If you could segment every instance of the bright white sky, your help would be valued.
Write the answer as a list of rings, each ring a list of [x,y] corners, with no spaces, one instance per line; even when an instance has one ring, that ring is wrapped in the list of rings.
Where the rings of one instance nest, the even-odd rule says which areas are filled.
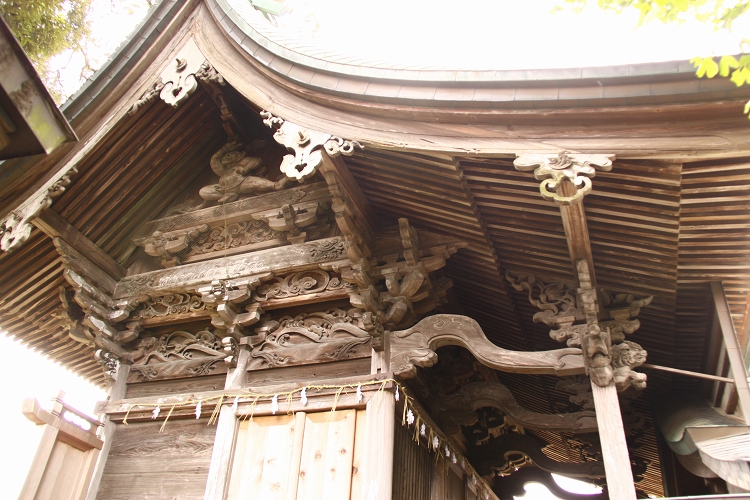
[[[618,15],[588,8],[578,15],[569,11],[551,14],[553,7],[562,4],[562,0],[466,0],[462,2],[431,0],[286,0],[293,10],[278,20],[278,24],[305,38],[340,52],[356,54],[362,57],[405,63],[475,69],[519,69],[576,67],[688,59],[700,55],[737,53],[742,36],[750,33],[750,15],[735,23],[734,33],[714,32],[711,27],[699,24],[667,25],[655,22],[636,29],[637,13]],[[0,466],[0,481],[6,498],[15,498],[20,490],[39,438],[36,427],[20,414],[21,399],[34,396],[47,408],[49,399],[61,389],[67,392],[66,400],[83,411],[91,411],[96,401],[106,398],[102,391],[1,335],[0,347],[4,360],[0,365],[0,380],[4,380],[0,416],[0,428],[5,430],[4,446],[13,451],[13,458]],[[148,6],[144,0],[93,0],[94,41],[88,52],[94,68],[103,63],[145,15]],[[66,53],[55,59],[51,65],[59,69],[65,93],[70,96],[80,85],[79,76],[83,65],[81,55]],[[525,498],[540,500],[553,497],[540,484],[528,484]],[[563,486],[573,491],[580,487],[562,477]]]

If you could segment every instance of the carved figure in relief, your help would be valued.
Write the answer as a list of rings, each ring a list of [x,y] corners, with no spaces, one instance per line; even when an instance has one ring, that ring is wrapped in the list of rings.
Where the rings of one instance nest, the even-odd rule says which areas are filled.
[[[219,177],[219,183],[203,187],[199,192],[200,196],[205,200],[203,206],[215,201],[219,203],[225,203],[235,201],[242,195],[256,195],[272,191],[276,191],[286,188],[292,179],[285,177],[275,182],[256,175],[250,175],[251,172],[261,170],[262,162],[261,158],[246,155],[242,145],[237,142],[230,142],[223,147],[213,155],[210,161],[211,168]],[[265,145],[265,141],[259,140],[253,142],[250,147],[251,152],[256,151]]]
[[[612,346],[612,366],[614,369],[614,381],[618,391],[623,391],[632,386],[633,387],[640,390],[646,387],[647,378],[646,374],[635,372],[633,369],[645,363],[647,357],[647,353],[639,344],[629,341],[626,341]]]

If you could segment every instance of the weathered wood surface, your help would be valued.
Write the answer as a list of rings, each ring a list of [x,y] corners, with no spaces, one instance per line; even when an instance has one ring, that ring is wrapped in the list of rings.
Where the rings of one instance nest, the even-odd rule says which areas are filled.
[[[103,423],[103,428],[100,436],[103,442],[103,446],[89,485],[86,500],[96,500],[97,495],[108,457],[110,452],[115,431],[117,424],[112,421],[109,415],[103,414],[101,418]],[[124,399],[127,395],[127,377],[129,373],[129,365],[121,363],[118,367],[115,380],[108,389],[108,398],[110,401]]]
[[[442,429],[447,433],[454,434],[461,431],[460,426],[474,424],[477,420],[475,410],[485,407],[492,407],[501,410],[505,416],[513,422],[525,428],[543,430],[582,433],[597,432],[596,417],[593,411],[556,414],[543,414],[527,410],[517,403],[513,395],[508,388],[498,382],[475,382],[466,385],[459,391],[441,399],[437,404],[436,417]]]
[[[436,348],[447,345],[456,345],[467,348],[481,363],[496,370],[514,373],[541,374],[553,374],[561,376],[580,374],[584,371],[582,358],[580,349],[572,348],[534,352],[511,351],[495,345],[488,341],[478,323],[467,316],[437,314],[424,319],[408,330],[391,332],[390,336],[391,348],[391,371],[398,376],[411,377],[416,376],[416,366],[427,367],[434,365],[437,360]]]
[[[353,376],[366,375],[370,373],[370,359],[365,358],[332,362],[316,365],[308,365],[288,367],[282,367],[248,372],[248,384],[252,386],[263,386],[294,382],[303,380],[313,384],[321,381]]]
[[[194,419],[170,420],[162,433],[158,433],[163,422],[148,422],[117,426],[97,497],[101,499],[159,499],[170,500],[176,497],[188,499],[203,499],[211,454],[214,442],[215,426],[206,426],[207,418],[198,420]]]
[[[95,436],[100,422],[69,406],[62,399],[65,393],[61,392],[54,400],[51,411],[42,410],[35,399],[24,399],[22,413],[35,424],[44,426],[41,439],[19,496],[20,500],[52,500],[58,498],[69,498],[73,500],[81,500],[85,498],[103,442]],[[85,430],[65,419],[67,414],[72,414],[89,423],[89,429]]]
[[[364,447],[364,453],[361,472],[363,476],[363,484],[362,488],[364,500],[392,500],[392,482],[394,462],[394,426],[395,400],[392,393],[385,391],[378,391],[367,403],[367,417],[363,443]]]
[[[226,257],[218,267],[213,263],[197,263],[125,277],[117,285],[114,296],[118,298],[145,293],[167,293],[171,291],[182,291],[186,288],[209,284],[214,280],[248,278],[255,276],[261,276],[265,273],[302,269],[306,266],[315,267],[320,264],[345,259],[343,241],[339,238],[328,238],[313,242],[258,251],[250,254]]]
[[[186,378],[158,381],[129,383],[124,397],[116,397],[112,400],[168,395],[193,391],[204,391],[221,390],[224,386],[226,374],[220,374],[201,377]]]
[[[126,275],[126,270],[100,248],[56,212],[51,209],[46,209],[37,218],[31,221],[51,238],[59,237],[101,269],[113,279],[118,280]]]
[[[394,455],[393,500],[430,500],[430,486],[434,459],[426,447],[417,445],[413,438],[413,429],[402,426],[400,420],[397,420],[394,431]]]

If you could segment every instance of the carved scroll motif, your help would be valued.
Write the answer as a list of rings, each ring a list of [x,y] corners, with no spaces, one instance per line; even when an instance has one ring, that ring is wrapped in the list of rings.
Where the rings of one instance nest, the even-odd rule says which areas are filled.
[[[0,250],[10,253],[21,245],[30,237],[33,226],[30,222],[46,209],[51,206],[54,200],[63,194],[71,182],[71,177],[78,173],[77,167],[71,167],[60,172],[45,185],[19,207],[11,212],[5,219],[0,221]]]
[[[559,341],[566,341],[569,346],[580,346],[586,359],[587,373],[595,384],[605,387],[614,380],[619,391],[625,391],[628,387],[645,388],[646,375],[636,373],[631,370],[645,362],[646,352],[637,344],[630,342],[612,346],[612,341],[623,341],[625,333],[633,333],[641,324],[633,317],[639,313],[641,308],[651,302],[652,296],[637,297],[632,294],[616,294],[600,291],[605,307],[600,311],[597,291],[592,287],[587,262],[580,258],[576,263],[579,285],[574,299],[570,285],[558,284],[554,286],[527,275],[516,276],[506,271],[506,278],[519,291],[528,290],[530,302],[545,310],[533,316],[535,321],[542,321],[555,328],[550,331],[550,336]],[[539,298],[535,299],[532,292],[535,288],[539,290]],[[613,357],[617,352],[617,365],[615,366]],[[583,319],[586,323],[572,324]],[[600,316],[606,319],[600,321]]]
[[[571,324],[575,321],[584,319],[583,313],[577,308],[576,290],[573,284],[564,282],[555,282],[549,283],[532,275],[522,274],[516,275],[506,270],[505,278],[518,291],[526,291],[530,303],[541,310],[533,315],[533,322],[542,322],[549,326],[557,326],[567,324]]]
[[[150,298],[138,306],[131,314],[131,319],[147,319],[182,314],[194,313],[206,310],[207,304],[203,302],[200,294],[190,293],[183,293],[179,294],[171,294]]]
[[[524,455],[530,458],[533,463],[541,469],[552,473],[556,473],[571,477],[592,478],[601,478],[605,477],[603,461],[575,463],[559,462],[548,457],[542,450],[546,444],[533,435],[507,434],[494,439],[491,446],[482,446],[473,448],[469,453],[469,458],[479,474],[488,474],[495,469],[504,470],[510,456]]]
[[[272,272],[288,270],[300,266],[337,260],[342,258],[344,251],[344,243],[340,238],[336,237],[301,244],[261,250],[248,254],[235,255],[224,258],[220,267],[211,262],[201,262],[186,264],[177,267],[149,272],[125,277],[118,282],[115,296],[126,297],[142,294],[162,294],[171,291],[183,290],[187,287],[200,287],[217,280],[238,280],[247,279]]]
[[[221,342],[211,331],[201,331],[194,334],[186,331],[176,331],[159,337],[149,336],[140,339],[133,354],[134,361],[131,367],[128,382],[207,375],[216,372],[221,373],[219,368],[224,366],[221,362],[226,357]]]
[[[584,366],[580,349],[570,348],[549,351],[527,352],[506,350],[491,343],[486,337],[477,322],[467,316],[439,314],[427,317],[408,330],[390,332],[391,352],[390,370],[396,375],[405,378],[410,378],[416,376],[416,367],[429,367],[435,364],[437,360],[436,348],[446,345],[458,345],[466,348],[484,365],[503,372],[537,374],[551,374],[562,376],[584,373]]]
[[[168,66],[131,107],[128,112],[131,116],[136,114],[139,110],[158,96],[165,102],[173,107],[177,107],[197,89],[198,80],[214,83],[220,85],[225,85],[224,79],[206,59],[200,51],[192,38],[180,49],[172,64]]]
[[[558,154],[528,154],[518,155],[514,162],[515,168],[520,171],[534,171],[535,179],[542,181],[539,188],[543,199],[554,201],[562,205],[566,205],[580,201],[587,194],[591,191],[592,185],[590,178],[594,177],[597,170],[607,171],[611,170],[615,155],[597,154],[571,154],[563,152]],[[577,191],[574,195],[566,197],[557,193],[558,185],[564,180],[570,181]]]
[[[357,311],[349,312],[338,309],[331,309],[330,311],[288,316],[261,324],[255,331],[262,340],[251,350],[251,357],[258,361],[250,363],[249,368],[268,368],[329,361],[335,361],[357,357],[369,356],[372,337],[364,330],[358,326],[359,320]]]
[[[550,415],[533,412],[520,406],[509,389],[498,382],[474,382],[465,386],[456,393],[440,399],[438,403],[438,420],[443,430],[451,434],[461,431],[459,426],[470,425],[477,421],[476,410],[483,407],[493,407],[503,412],[512,422],[525,428],[555,431],[583,433],[598,432],[594,411],[587,411],[565,414]]]
[[[352,155],[356,147],[363,148],[358,142],[344,140],[338,137],[333,137],[329,134],[306,129],[297,125],[274,116],[269,111],[262,111],[261,116],[265,125],[275,130],[274,139],[294,154],[284,156],[280,169],[290,178],[301,182],[310,177],[315,173],[322,160],[321,146],[332,157],[342,154],[348,156]]]
[[[326,291],[345,289],[346,285],[339,276],[332,276],[330,272],[319,270],[311,270],[291,274],[283,277],[276,277],[270,283],[266,283],[258,287],[253,296],[253,300],[265,301],[318,293]]]

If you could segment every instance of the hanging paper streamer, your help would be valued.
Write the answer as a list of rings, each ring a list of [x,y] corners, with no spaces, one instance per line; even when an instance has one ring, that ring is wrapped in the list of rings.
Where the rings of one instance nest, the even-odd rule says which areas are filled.
[[[287,402],[287,412],[293,411],[294,396],[299,395],[300,406],[308,406],[310,396],[307,391],[336,390],[330,412],[334,412],[340,396],[354,395],[359,405],[364,401],[363,387],[384,391],[387,384],[392,384],[394,388],[394,400],[403,404],[402,425],[410,427],[414,426],[413,439],[436,454],[436,460],[442,458],[460,466],[477,488],[477,497],[485,500],[496,498],[462,455],[453,449],[448,439],[431,426],[430,420],[425,421],[420,414],[421,408],[402,385],[395,379],[377,379],[364,382],[355,382],[347,384],[315,385],[294,388],[281,393],[257,393],[249,391],[232,392],[226,391],[218,395],[197,399],[181,399],[179,403],[170,403],[162,402],[128,405],[122,424],[127,424],[128,416],[135,407],[141,406],[141,412],[150,411],[152,419],[164,418],[160,431],[161,433],[176,407],[194,407],[196,418],[200,418],[204,402],[214,407],[213,415],[208,420],[208,425],[216,424],[221,408],[231,403],[232,412],[239,417],[252,419],[257,402],[270,401],[271,414],[277,414],[279,410],[279,396]],[[167,407],[169,411],[166,418],[162,417],[161,406]],[[238,408],[240,401],[244,402],[242,411]],[[356,389],[355,395],[348,391]]]

